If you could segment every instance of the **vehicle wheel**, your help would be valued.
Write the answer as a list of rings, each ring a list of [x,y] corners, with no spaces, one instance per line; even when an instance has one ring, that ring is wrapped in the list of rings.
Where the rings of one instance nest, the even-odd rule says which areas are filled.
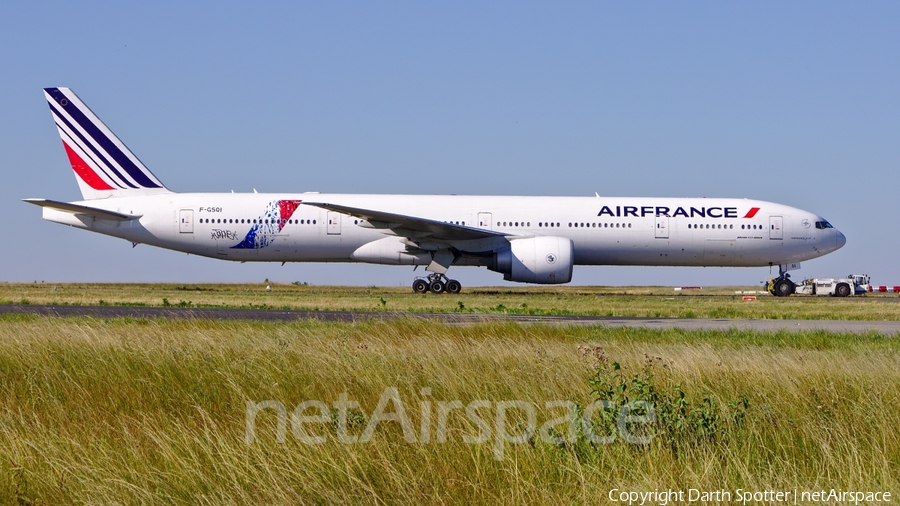
[[[454,279],[450,279],[446,284],[446,289],[448,293],[452,294],[456,294],[460,293],[462,287],[460,282]]]
[[[782,280],[775,285],[774,290],[775,296],[785,297],[793,294],[795,290],[795,285],[790,281],[786,280]]]
[[[438,279],[430,284],[430,289],[432,293],[437,294],[441,294],[445,292],[446,288],[445,284]]]
[[[429,288],[428,283],[424,280],[418,279],[413,282],[412,287],[415,293],[423,294],[427,292]]]
[[[850,295],[850,289],[849,285],[845,284],[841,283],[843,284],[839,284],[836,288],[835,295],[839,297],[846,297]]]

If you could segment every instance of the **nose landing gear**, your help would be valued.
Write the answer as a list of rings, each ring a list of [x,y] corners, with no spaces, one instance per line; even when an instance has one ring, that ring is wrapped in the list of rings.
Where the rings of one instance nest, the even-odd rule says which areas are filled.
[[[460,282],[454,279],[449,279],[444,274],[432,273],[424,278],[417,278],[412,285],[414,292],[422,294],[430,291],[435,294],[447,293],[454,294],[460,293],[462,287]]]
[[[790,280],[790,275],[780,265],[779,270],[779,276],[769,282],[768,287],[769,292],[778,297],[786,297],[795,293],[796,286],[794,282]]]

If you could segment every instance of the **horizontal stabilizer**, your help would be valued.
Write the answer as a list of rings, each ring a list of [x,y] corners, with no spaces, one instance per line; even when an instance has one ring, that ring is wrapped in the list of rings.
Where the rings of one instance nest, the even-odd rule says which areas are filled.
[[[62,202],[45,199],[23,199],[23,201],[29,203],[42,207],[50,208],[66,212],[88,216],[100,219],[119,221],[129,221],[139,219],[142,215],[132,215],[76,204]]]

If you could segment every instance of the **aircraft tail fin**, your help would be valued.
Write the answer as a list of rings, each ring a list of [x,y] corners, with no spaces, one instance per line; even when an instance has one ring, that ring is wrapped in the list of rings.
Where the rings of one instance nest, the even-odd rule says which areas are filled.
[[[85,200],[115,197],[148,195],[171,193],[124,144],[69,88],[45,88],[44,91],[66,152]]]

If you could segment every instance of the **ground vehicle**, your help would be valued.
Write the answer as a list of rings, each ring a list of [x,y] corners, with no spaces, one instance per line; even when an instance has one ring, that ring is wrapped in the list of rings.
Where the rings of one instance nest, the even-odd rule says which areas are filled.
[[[845,278],[815,278],[804,280],[799,286],[790,281],[790,276],[786,274],[775,279],[770,280],[767,285],[767,290],[775,296],[787,296],[793,293],[804,295],[831,296],[844,297],[852,295],[863,295],[869,291],[870,276],[866,275],[850,275]]]

